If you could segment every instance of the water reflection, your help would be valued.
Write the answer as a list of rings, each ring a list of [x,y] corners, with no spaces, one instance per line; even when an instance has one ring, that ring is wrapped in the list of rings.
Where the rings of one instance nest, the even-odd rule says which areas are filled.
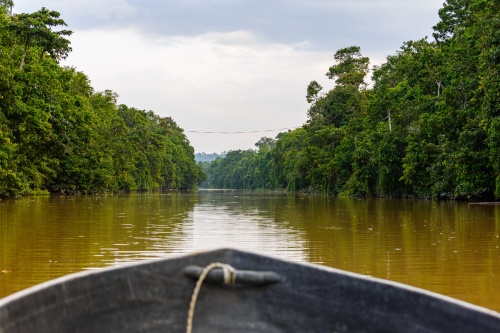
[[[162,213],[170,202],[164,201],[162,206],[146,207],[150,199],[141,198],[144,202],[136,209],[133,204],[128,204],[129,212],[124,208],[116,213],[115,220],[120,217],[128,223],[118,223],[118,228],[123,228],[122,233],[114,233],[110,238],[113,242],[107,242],[94,257],[101,257],[99,262],[95,266],[128,263],[146,259],[150,259],[207,250],[224,247],[230,247],[273,255],[291,260],[304,261],[308,260],[303,256],[304,241],[299,232],[287,228],[282,224],[277,224],[273,219],[263,216],[261,209],[252,202],[251,196],[240,196],[231,191],[218,191],[210,192],[203,191],[190,195],[180,195],[181,198],[189,198],[192,204],[186,210],[178,211],[172,210]]]
[[[261,195],[242,195],[238,192],[226,191],[215,191],[209,194],[200,191],[197,204],[194,209],[186,224],[186,232],[189,236],[182,247],[189,252],[224,247],[229,247],[253,251],[297,261],[306,261],[307,259],[304,255],[304,250],[305,241],[302,232],[291,228],[285,223],[279,223],[268,213],[270,198],[266,198]]]
[[[24,198],[19,200],[0,201],[0,297],[34,284],[76,271],[126,263],[222,247],[233,247],[272,255],[291,260],[312,262],[369,275],[398,281],[442,293],[500,311],[500,302],[495,295],[500,285],[500,231],[500,207],[472,206],[463,203],[385,199],[360,200],[345,198],[311,197],[286,194],[227,191],[200,191],[191,193],[153,193],[126,195]]]

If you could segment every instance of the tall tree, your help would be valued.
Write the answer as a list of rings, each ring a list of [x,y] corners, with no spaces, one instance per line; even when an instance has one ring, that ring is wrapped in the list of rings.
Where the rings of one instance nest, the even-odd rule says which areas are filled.
[[[53,27],[62,26],[66,26],[65,21],[60,18],[60,13],[56,11],[51,11],[44,7],[40,10],[30,14],[26,13],[22,13],[14,16],[12,22],[7,26],[13,33],[21,39],[24,49],[19,68],[22,69],[25,63],[29,46],[37,46],[41,49],[40,58],[43,58],[44,54],[48,53],[54,60],[58,61],[66,58],[71,50],[70,43],[64,36],[70,36],[73,32],[68,30],[52,31]]]
[[[319,126],[335,124],[337,126],[341,126],[347,124],[353,115],[362,113],[365,108],[366,100],[366,96],[365,91],[366,85],[364,81],[368,71],[369,61],[369,57],[363,57],[358,46],[351,46],[337,51],[334,56],[336,63],[330,67],[326,75],[329,78],[335,80],[336,86],[330,91],[322,96],[317,96],[322,88],[315,80],[308,85],[306,98],[308,102],[313,103],[308,111],[309,123],[315,126]]]
[[[12,9],[14,5],[14,4],[13,0],[0,0],[0,7],[3,7],[7,15],[12,15]]]
[[[335,79],[336,85],[351,86],[358,88],[365,85],[364,80],[368,72],[369,61],[369,57],[362,57],[359,46],[352,46],[338,50],[333,57],[338,63],[332,66],[331,66],[326,74],[327,77],[331,79]]]
[[[439,11],[440,22],[435,25],[433,35],[437,42],[445,42],[455,35],[455,33],[465,28],[470,17],[470,13],[468,10],[468,6],[471,1],[469,0],[446,0],[443,7]]]

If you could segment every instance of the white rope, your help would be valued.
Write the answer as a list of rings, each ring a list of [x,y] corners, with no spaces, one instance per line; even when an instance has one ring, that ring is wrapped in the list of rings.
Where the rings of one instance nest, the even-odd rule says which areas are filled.
[[[213,263],[204,268],[198,279],[192,296],[188,313],[186,333],[192,333],[192,327],[196,302],[202,285],[205,279],[210,271],[216,268],[221,268],[223,271],[223,279],[224,284],[229,285],[233,285],[235,282],[236,270],[230,265],[216,262],[218,263]]]

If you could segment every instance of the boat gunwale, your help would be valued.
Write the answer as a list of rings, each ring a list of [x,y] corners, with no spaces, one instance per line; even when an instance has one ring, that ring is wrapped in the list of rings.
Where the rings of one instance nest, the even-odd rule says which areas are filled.
[[[146,267],[152,264],[159,265],[163,262],[167,262],[173,259],[178,259],[194,257],[205,254],[214,253],[224,253],[239,252],[280,261],[288,264],[303,266],[307,268],[319,270],[345,276],[359,281],[375,283],[384,286],[391,287],[454,304],[469,310],[479,312],[500,319],[500,312],[448,296],[424,289],[399,282],[348,271],[336,268],[305,262],[296,262],[271,256],[261,253],[253,251],[239,250],[231,248],[218,248],[186,254],[176,254],[169,257],[157,259],[151,259],[130,263],[82,271],[68,274],[27,288],[0,299],[0,310],[10,304],[41,291],[67,283],[75,280],[88,278],[94,275],[98,276],[103,273],[123,270],[126,271],[131,268],[135,268]]]

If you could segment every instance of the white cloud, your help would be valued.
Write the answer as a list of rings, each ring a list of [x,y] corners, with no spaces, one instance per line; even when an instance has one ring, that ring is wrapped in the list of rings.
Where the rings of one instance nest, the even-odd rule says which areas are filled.
[[[241,3],[246,2],[243,0],[169,0],[175,3],[179,6],[188,7],[204,7],[214,5],[228,5]]]
[[[397,0],[337,0],[333,1],[315,0],[301,1],[303,0],[292,0],[294,1],[287,0],[287,4],[292,4],[297,7],[312,9],[331,10],[346,10],[371,11],[375,10],[380,11],[408,10],[411,9],[434,10],[436,6],[436,1],[434,0],[405,1]]]
[[[124,0],[103,0],[97,1],[74,0],[70,1],[63,1],[56,7],[73,12],[79,12],[84,15],[90,15],[103,20],[107,20],[115,18],[122,19],[132,18],[132,17],[136,16],[139,10],[129,4]]]
[[[120,95],[120,102],[142,109],[150,109],[163,116],[172,116],[185,130],[214,131],[247,131],[299,126],[306,120],[305,90],[310,81],[317,80],[327,92],[333,84],[324,75],[333,62],[333,55],[338,49],[352,45],[360,45],[363,54],[370,57],[373,63],[382,63],[387,55],[395,53],[404,41],[421,38],[430,33],[432,25],[437,22],[437,9],[441,5],[434,0],[414,2],[395,0],[268,0],[171,0],[167,1],[113,0],[15,0],[14,12],[32,12],[44,6],[61,12],[61,16],[75,33],[71,38],[73,51],[67,62],[88,75],[97,90],[111,89]],[[188,134],[191,142],[197,151],[209,152],[251,147],[262,135],[273,136],[278,133],[259,133],[250,135],[214,135]]]
[[[69,1],[65,0],[53,0],[49,1],[36,1],[31,2],[25,1],[15,1],[14,12],[32,12],[38,10],[43,6],[52,10],[56,10],[62,13],[78,13],[78,15],[96,18],[100,20],[108,21],[112,19],[117,19],[121,20],[133,18],[139,13],[139,9],[130,4],[125,0],[101,0],[97,1],[87,0],[73,0]],[[65,19],[64,14],[62,19]]]
[[[141,109],[150,109],[162,116],[172,116],[185,130],[210,131],[248,131],[294,127],[303,124],[306,119],[307,104],[305,100],[305,89],[310,81],[323,77],[332,59],[330,55],[312,52],[286,45],[264,43],[250,32],[240,31],[228,33],[210,33],[194,37],[178,37],[151,39],[131,29],[119,30],[75,32],[72,45],[74,50],[67,62],[88,75],[97,90],[111,89],[120,95],[119,102]],[[217,151],[252,148],[254,143],[262,136],[276,136],[276,132],[247,135],[217,135],[187,134],[197,151]]]

